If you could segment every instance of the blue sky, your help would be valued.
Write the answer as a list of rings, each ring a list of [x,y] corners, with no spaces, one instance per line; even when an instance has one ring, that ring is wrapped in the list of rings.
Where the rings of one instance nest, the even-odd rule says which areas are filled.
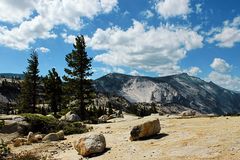
[[[65,56],[73,50],[74,37],[82,33],[85,37],[89,56],[94,58],[92,63],[94,72],[93,79],[97,78],[111,72],[116,72],[134,75],[162,76],[186,72],[191,75],[199,77],[207,81],[212,81],[228,89],[240,91],[240,0],[234,0],[223,1],[217,0],[23,0],[19,1],[11,0],[0,0],[0,73],[21,73],[26,70],[28,59],[32,49],[37,49],[39,56],[39,67],[41,75],[46,75],[49,70],[54,67],[62,75],[64,75],[64,67],[66,67]]]

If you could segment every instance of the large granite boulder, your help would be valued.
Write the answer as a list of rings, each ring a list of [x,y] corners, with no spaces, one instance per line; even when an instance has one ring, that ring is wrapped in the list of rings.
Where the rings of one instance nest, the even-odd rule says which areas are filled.
[[[102,135],[104,134],[89,134],[82,137],[77,141],[79,142],[75,142],[74,147],[78,152],[81,155],[85,157],[89,156],[90,155],[98,153],[102,153],[105,150],[106,146],[106,141],[104,136]]]
[[[1,115],[0,118],[1,123],[3,123],[3,126],[1,126],[0,131],[0,133],[7,133],[9,134],[17,132],[20,133],[25,132],[23,131],[27,129],[25,128],[29,128],[30,124],[25,121],[26,119],[23,117],[19,115]]]
[[[143,138],[144,138],[155,135],[159,133],[161,129],[159,119],[155,119],[155,120],[145,122],[145,123],[138,125],[133,127],[130,133],[131,137],[130,135],[130,140],[133,141]]]

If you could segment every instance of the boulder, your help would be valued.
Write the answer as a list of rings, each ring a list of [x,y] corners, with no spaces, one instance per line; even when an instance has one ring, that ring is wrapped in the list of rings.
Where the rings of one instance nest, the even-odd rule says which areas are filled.
[[[60,120],[63,120],[71,122],[79,121],[80,119],[80,117],[76,114],[75,114],[70,111],[71,112],[69,112],[65,115],[60,118]]]
[[[56,119],[55,118],[52,114],[51,114],[45,116],[47,116],[48,117]]]
[[[38,142],[42,141],[43,138],[41,134],[36,134],[34,137],[37,141]]]
[[[80,119],[80,117],[76,114],[73,114],[69,115],[67,118],[66,116],[66,121],[73,122],[81,120]]]
[[[102,115],[102,116],[98,118],[98,123],[106,123],[108,119],[108,116],[106,115]]]
[[[122,111],[123,110],[120,110],[116,112],[117,117],[120,118],[124,118]]]
[[[18,121],[14,120],[4,120],[4,126],[0,128],[0,133],[7,133],[9,134],[17,132],[20,133],[24,132],[24,130],[30,126],[29,123],[28,123],[25,121],[19,121],[19,119],[16,120]]]
[[[106,144],[105,137],[104,138],[103,134],[89,134],[82,137],[77,141],[79,142],[75,142],[74,147],[78,152],[81,155],[85,157],[86,157],[90,155],[98,153],[102,153],[105,149],[106,148]]]
[[[42,141],[42,135],[38,134],[34,135],[33,132],[29,132],[27,138],[27,143],[29,144],[34,143],[38,143]]]
[[[64,136],[64,132],[65,131],[61,130],[60,131],[56,133],[58,135],[59,139],[60,140],[64,140],[65,139]]]
[[[26,118],[21,116],[15,116],[15,118],[14,116],[12,120],[17,121],[15,122],[26,121]]]
[[[30,143],[35,143],[36,142],[35,139],[33,132],[29,132],[27,138],[27,142]]]
[[[159,133],[161,129],[159,119],[155,119],[155,120],[145,122],[145,123],[138,125],[133,127],[130,133],[131,137],[130,135],[130,140],[132,141],[137,140],[143,138],[144,138],[155,135]]]
[[[21,121],[25,121],[25,118],[23,116],[17,115],[0,115],[0,120],[10,120]]]
[[[196,111],[192,110],[188,110],[184,111],[179,115],[184,116],[195,116],[196,115]]]
[[[50,133],[46,135],[43,139],[43,141],[58,141],[59,139],[59,135],[58,137],[57,133]]]
[[[29,124],[24,120],[26,120],[23,116],[17,115],[0,115],[0,122],[1,120],[4,124],[5,125],[0,128],[0,133],[9,133],[7,134],[16,133],[14,132],[22,133],[28,126],[29,128]]]
[[[117,118],[117,115],[115,114],[111,114],[110,116],[109,114],[108,120],[115,118]]]

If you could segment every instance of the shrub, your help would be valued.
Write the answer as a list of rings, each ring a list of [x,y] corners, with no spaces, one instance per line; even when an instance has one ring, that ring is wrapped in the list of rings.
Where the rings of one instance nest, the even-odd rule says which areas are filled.
[[[87,126],[80,122],[67,122],[64,121],[60,122],[58,126],[58,130],[63,130],[65,135],[75,134],[79,134],[83,133],[88,132],[88,130]]]
[[[5,123],[4,120],[1,120],[0,123],[0,130],[3,126],[4,128]]]
[[[28,133],[29,131],[36,132],[40,132],[45,134],[51,132],[55,131],[56,129],[57,124],[58,126],[59,121],[55,118],[51,116],[45,116],[38,114],[33,114],[27,113],[29,114],[22,114],[22,116],[26,118],[26,120],[30,125],[30,127],[28,131],[25,132]]]
[[[136,104],[132,104],[128,109],[127,112],[134,114],[141,117],[147,116],[151,114],[151,113],[155,113],[156,112],[153,107],[150,106],[150,108],[147,104],[141,103],[134,103]]]
[[[0,159],[4,159],[4,157],[6,157],[10,152],[10,148],[8,148],[4,141],[2,140],[4,139],[1,139],[0,148]]]
[[[26,120],[30,125],[31,126],[27,129],[25,129],[25,133],[23,134],[28,134],[29,131],[36,132],[40,132],[44,134],[46,134],[52,132],[58,132],[59,130],[63,130],[65,135],[74,134],[78,134],[88,132],[88,130],[87,126],[80,122],[75,122],[57,121],[59,120],[51,116],[45,116],[38,114],[23,114],[22,116],[26,118]]]

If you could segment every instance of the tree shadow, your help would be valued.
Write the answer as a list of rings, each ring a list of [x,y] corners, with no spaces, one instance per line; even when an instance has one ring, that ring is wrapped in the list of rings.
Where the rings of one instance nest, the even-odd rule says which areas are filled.
[[[157,140],[167,136],[170,134],[162,133],[160,133],[152,136],[140,138],[139,141],[144,141],[148,140],[155,139]]]
[[[87,158],[91,158],[100,156],[106,153],[112,149],[108,147],[106,147],[104,151],[100,153],[97,153],[87,156]]]

